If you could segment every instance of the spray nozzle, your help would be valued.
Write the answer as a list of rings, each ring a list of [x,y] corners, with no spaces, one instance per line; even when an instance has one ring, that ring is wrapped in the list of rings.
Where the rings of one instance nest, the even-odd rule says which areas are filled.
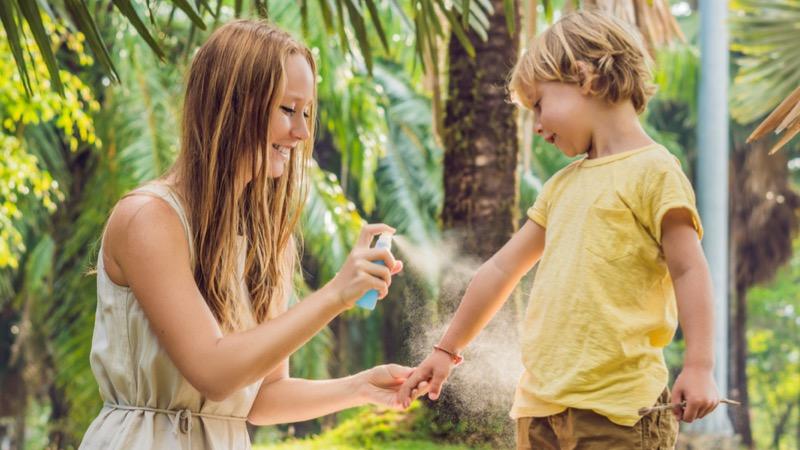
[[[391,249],[392,243],[393,234],[388,232],[380,234],[375,245],[375,248],[380,248]]]

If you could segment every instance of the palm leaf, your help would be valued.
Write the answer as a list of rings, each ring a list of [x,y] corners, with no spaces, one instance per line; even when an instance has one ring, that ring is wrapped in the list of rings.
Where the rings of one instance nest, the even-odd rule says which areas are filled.
[[[731,91],[731,114],[740,123],[749,123],[765,115],[782,102],[800,85],[800,47],[796,43],[796,37],[800,27],[800,8],[795,1],[775,1],[737,0],[731,4],[732,9],[731,22],[732,50],[739,53],[734,59],[738,67]]]
[[[18,0],[18,6],[29,27],[35,41],[49,72],[51,80],[56,91],[63,95],[64,91],[59,73],[58,68],[48,35],[44,27],[38,5],[34,0]]]
[[[26,92],[28,96],[32,96],[32,91],[21,43],[20,30],[15,19],[15,14],[14,3],[8,2],[0,2],[0,21],[2,21],[3,27],[7,38],[22,81]]]
[[[302,225],[304,247],[308,253],[318,264],[316,285],[322,285],[335,275],[349,254],[364,221],[357,212],[354,204],[347,199],[334,174],[324,172],[314,162],[308,170],[310,181],[308,199],[304,208]]]
[[[747,139],[748,143],[758,140],[766,134],[772,131],[776,134],[786,132],[776,144],[772,148],[769,153],[773,154],[792,139],[796,135],[800,132],[800,87],[798,87],[757,127]]]

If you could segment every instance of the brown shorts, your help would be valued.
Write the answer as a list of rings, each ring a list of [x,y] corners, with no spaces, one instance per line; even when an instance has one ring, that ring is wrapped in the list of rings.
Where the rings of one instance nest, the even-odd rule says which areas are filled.
[[[592,411],[569,408],[561,413],[545,417],[525,417],[517,419],[517,450],[625,450],[630,449],[651,450],[674,449],[678,434],[678,423],[671,410],[657,411],[644,416],[632,427],[615,424],[605,417]],[[668,388],[660,396],[657,403],[667,403],[671,400]]]

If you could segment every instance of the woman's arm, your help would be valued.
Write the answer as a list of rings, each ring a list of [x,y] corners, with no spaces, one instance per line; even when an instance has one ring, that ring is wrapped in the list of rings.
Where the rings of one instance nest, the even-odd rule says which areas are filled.
[[[387,250],[367,248],[373,234],[394,230],[383,224],[365,226],[353,251],[337,276],[325,287],[314,293],[282,315],[248,330],[223,336],[221,330],[196,285],[190,265],[188,246],[181,223],[173,209],[162,200],[149,197],[133,196],[122,200],[109,221],[106,239],[106,254],[121,271],[141,306],[155,335],[179,370],[193,386],[211,400],[221,400],[237,390],[262,378],[306,342],[334,317],[351,306],[367,289],[376,289],[385,297],[392,273],[387,266],[397,271],[401,268]],[[385,261],[386,267],[370,262],[379,259]]]
[[[248,416],[248,421],[255,425],[268,425],[282,423],[289,423],[307,420],[368,403],[374,403],[397,408],[396,393],[400,386],[413,369],[396,365],[382,365],[348,377],[328,380],[308,380],[288,377],[288,363],[284,362],[276,371],[265,378]]]

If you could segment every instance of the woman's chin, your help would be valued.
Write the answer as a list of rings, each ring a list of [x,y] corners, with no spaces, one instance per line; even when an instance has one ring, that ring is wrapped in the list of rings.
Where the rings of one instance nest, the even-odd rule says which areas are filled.
[[[269,174],[271,178],[277,178],[281,176],[284,172],[286,167],[286,163],[282,161],[273,161],[271,165],[270,172]]]

